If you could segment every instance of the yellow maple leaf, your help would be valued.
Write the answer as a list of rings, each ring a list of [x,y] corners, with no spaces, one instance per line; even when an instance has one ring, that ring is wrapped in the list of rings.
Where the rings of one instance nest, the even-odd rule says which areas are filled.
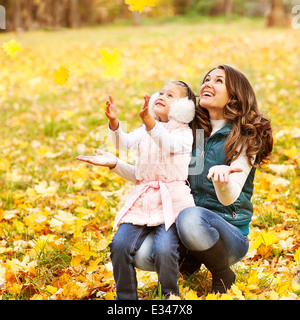
[[[107,300],[115,300],[115,294],[112,292],[107,292],[105,295],[104,299]]]
[[[235,296],[237,299],[244,300],[244,298],[241,290],[234,284],[233,284],[230,290]]]
[[[35,253],[37,256],[40,252],[44,252],[45,250],[49,250],[52,246],[53,243],[56,238],[56,235],[52,235],[48,234],[49,235],[43,235],[39,237],[39,238],[35,240],[30,242],[30,244],[33,248],[34,252],[32,252],[32,256]]]
[[[36,271],[37,262],[34,260],[30,262],[30,258],[27,254],[23,259],[22,262],[17,259],[13,259],[9,260],[6,262],[7,266],[9,266],[12,272],[16,273],[20,271],[20,270],[24,272],[30,272],[34,274]]]
[[[10,57],[15,57],[17,53],[23,49],[20,44],[13,39],[8,42],[9,43],[4,43],[2,46],[2,47],[7,55],[12,56]]]
[[[271,245],[278,242],[278,237],[275,231],[273,230],[268,231],[262,230],[256,237],[255,242],[254,240],[251,246],[252,249],[256,249],[260,247],[261,244],[264,244],[267,248],[270,244]]]
[[[97,270],[98,269],[98,265],[102,259],[100,258],[95,259],[97,260],[91,260],[89,261],[89,265],[86,270],[87,273],[91,273]]]
[[[228,294],[222,294],[219,300],[233,300],[234,298],[234,297]]]
[[[46,286],[46,288],[47,292],[51,294],[52,295],[57,292],[58,288],[57,288],[53,286],[50,285]]]
[[[75,255],[77,256],[73,256],[70,264],[72,268],[73,267],[77,267],[79,266],[82,259],[82,256],[80,255]]]
[[[72,255],[74,256],[79,255],[85,258],[86,259],[88,259],[93,256],[94,257],[98,257],[98,254],[95,252],[90,250],[90,246],[86,243],[81,242],[76,242],[72,248],[73,250]]]
[[[77,282],[71,281],[73,282],[67,283],[67,284],[63,286],[64,291],[63,292],[64,296],[65,296],[71,299],[79,299],[83,298],[87,293],[88,295],[88,288],[86,284],[85,283]]]
[[[16,295],[20,293],[22,288],[22,284],[20,284],[14,283],[14,284],[9,286],[8,289],[9,293],[13,294],[17,294]]]
[[[157,4],[155,3],[159,0],[125,0],[125,2],[128,6],[129,4],[129,10],[134,11],[138,11],[141,13],[144,9],[146,7],[153,7]]]
[[[217,295],[213,294],[208,294],[205,299],[208,300],[218,300],[218,299]]]
[[[40,194],[43,196],[52,196],[56,193],[58,186],[55,182],[51,181],[49,186],[47,182],[47,181],[44,180],[40,182],[35,186],[35,189],[36,193]]]
[[[78,167],[73,169],[72,171],[71,178],[74,181],[72,182],[77,182],[78,180],[79,179],[83,179],[81,180],[85,181],[89,178],[90,174],[89,170],[83,165],[79,165]]]
[[[113,78],[118,81],[121,77],[122,70],[123,70],[121,66],[120,66],[122,62],[120,54],[118,50],[114,49],[110,52],[109,53],[107,49],[99,49],[100,53],[102,57],[98,60],[102,68],[103,66],[102,75],[103,77],[109,79],[109,78]]]
[[[4,158],[0,158],[0,171],[4,171],[8,170],[10,166],[10,162],[6,159]]]
[[[195,291],[191,290],[189,290],[185,295],[184,299],[187,300],[198,300],[198,297]]]
[[[296,251],[294,255],[294,259],[296,263],[299,263],[300,261],[300,246]]]
[[[74,189],[77,191],[81,190],[83,187],[85,183],[85,182],[84,180],[80,178],[74,185]]]
[[[67,81],[69,77],[70,73],[69,69],[68,69],[63,66],[62,65],[59,69],[54,71],[54,81],[52,81],[56,84],[62,85],[66,84]]]

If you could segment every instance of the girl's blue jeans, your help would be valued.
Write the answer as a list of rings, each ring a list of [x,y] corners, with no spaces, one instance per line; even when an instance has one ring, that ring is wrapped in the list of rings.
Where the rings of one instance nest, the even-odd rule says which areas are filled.
[[[156,271],[158,275],[158,280],[161,285],[162,294],[167,295],[171,293],[179,296],[179,289],[177,283],[179,276],[179,269],[178,264],[179,254],[177,250],[179,245],[178,237],[175,223],[166,232],[164,224],[156,227],[139,226],[125,223],[121,224],[110,245],[114,277],[116,282],[117,300],[135,300],[138,298],[137,293],[137,282],[135,269],[136,253],[147,238],[151,236],[151,248],[147,247],[147,257],[151,262],[151,271]]]
[[[208,249],[215,245],[217,241],[221,238],[225,245],[227,251],[229,264],[231,265],[242,259],[247,253],[249,246],[249,242],[247,236],[244,236],[239,229],[229,223],[215,213],[202,207],[190,207],[183,210],[178,216],[176,224],[178,236],[182,243],[188,250],[195,251],[203,251]],[[153,250],[154,234],[150,233],[143,242],[140,248],[135,255],[135,264],[139,269],[152,271],[156,269],[154,269],[152,254]],[[172,277],[171,273],[168,277]]]

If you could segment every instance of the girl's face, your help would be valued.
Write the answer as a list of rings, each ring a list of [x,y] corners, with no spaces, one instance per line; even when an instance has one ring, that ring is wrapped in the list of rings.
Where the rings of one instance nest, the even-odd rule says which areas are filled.
[[[200,106],[208,110],[211,120],[217,120],[224,119],[224,109],[229,100],[229,95],[226,86],[225,71],[221,69],[214,69],[207,75],[200,89]]]
[[[167,122],[168,120],[168,116],[171,104],[182,97],[184,90],[181,86],[177,85],[178,84],[167,83],[161,90],[159,93],[159,97],[155,100],[154,105],[154,110],[155,114],[159,117],[161,122]]]

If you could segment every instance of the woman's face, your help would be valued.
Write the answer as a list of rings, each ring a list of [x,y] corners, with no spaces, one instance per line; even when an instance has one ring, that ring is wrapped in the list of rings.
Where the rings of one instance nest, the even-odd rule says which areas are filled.
[[[200,89],[200,106],[208,110],[211,120],[217,120],[224,119],[224,108],[229,101],[229,97],[226,86],[225,71],[222,69],[214,69],[207,75]]]

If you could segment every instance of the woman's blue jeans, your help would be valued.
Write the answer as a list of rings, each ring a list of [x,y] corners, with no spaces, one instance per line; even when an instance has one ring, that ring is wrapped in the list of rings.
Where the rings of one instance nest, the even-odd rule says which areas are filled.
[[[231,265],[242,259],[247,253],[249,246],[249,242],[247,236],[244,236],[239,229],[229,223],[215,213],[202,207],[189,207],[180,212],[176,223],[178,236],[182,243],[188,250],[195,251],[203,251],[208,249],[215,245],[220,237],[225,245],[227,251],[229,264]],[[150,233],[143,242],[140,248],[136,253],[135,258],[135,264],[139,269],[152,271],[154,270],[152,255],[153,250],[154,234]]]
[[[135,268],[135,255],[147,238],[151,233],[151,248],[148,248],[149,256],[147,259],[151,260],[151,271],[156,271],[158,275],[158,281],[160,282],[163,296],[172,293],[179,296],[179,290],[177,282],[179,277],[179,269],[178,264],[179,254],[177,250],[179,245],[178,237],[175,223],[166,232],[164,224],[156,227],[138,226],[126,223],[121,224],[110,245],[111,253],[111,258],[113,266],[113,272],[116,284],[117,300],[135,300],[138,298],[137,293],[137,282]]]

